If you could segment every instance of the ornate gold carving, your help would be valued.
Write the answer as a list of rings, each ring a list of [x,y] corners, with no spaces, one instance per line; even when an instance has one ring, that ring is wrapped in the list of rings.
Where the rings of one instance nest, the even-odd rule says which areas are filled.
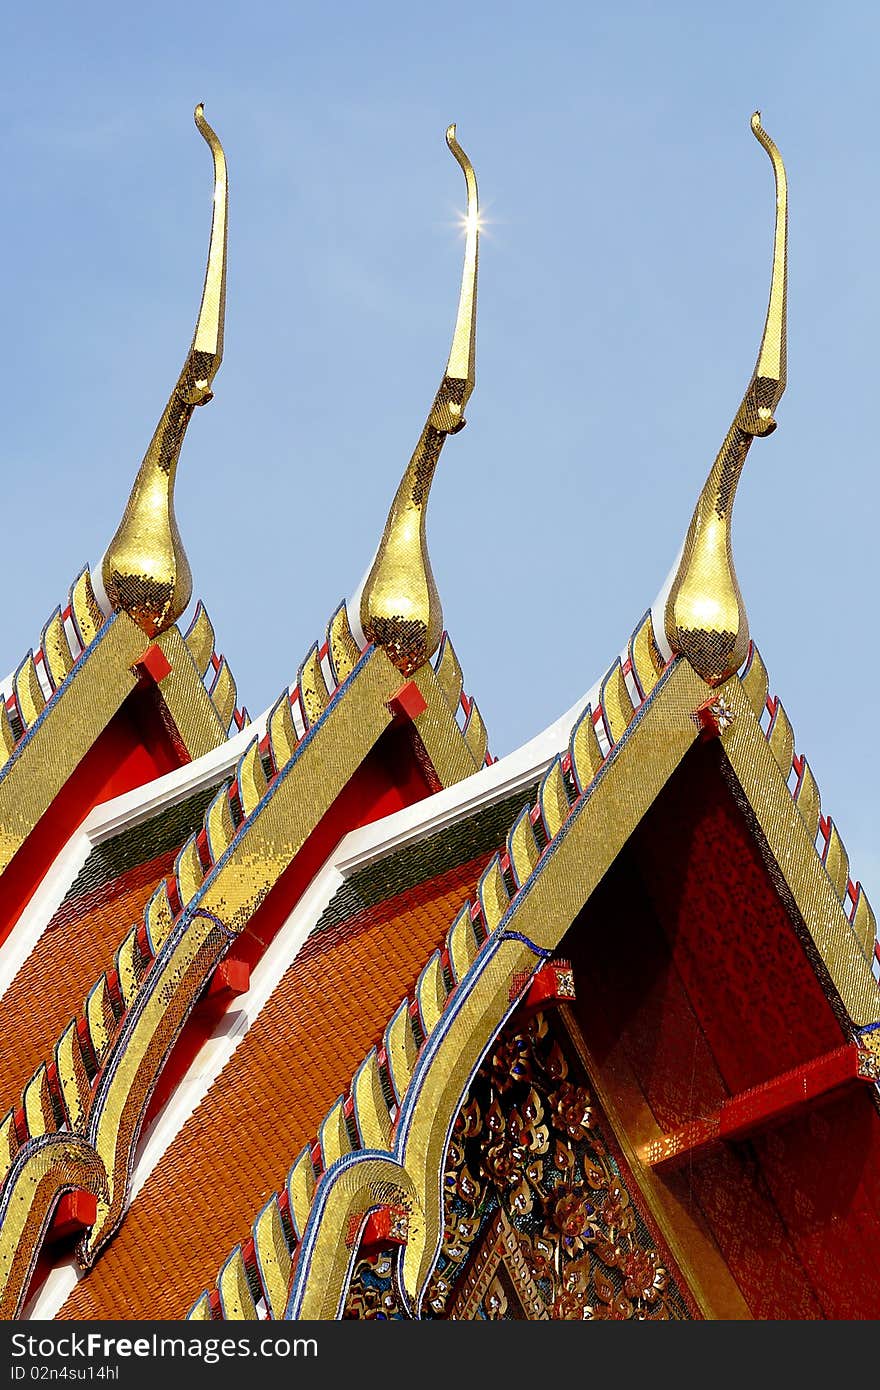
[[[352,1084],[355,1122],[363,1148],[388,1150],[391,1138],[391,1123],[381,1084],[377,1054],[373,1047],[355,1074]]]
[[[595,729],[592,707],[588,705],[574,727],[570,740],[570,747],[572,768],[579,794],[582,794],[589,785],[602,765],[604,758]]]
[[[36,670],[33,652],[29,652],[27,656],[16,671],[13,682],[13,686],[18,709],[25,727],[29,727],[39,717],[46,703]]]
[[[509,897],[501,870],[499,856],[496,854],[482,874],[478,886],[478,898],[487,934],[491,934],[496,929],[509,905]]]
[[[151,950],[154,956],[159,953],[173,926],[174,915],[169,901],[167,883],[162,882],[149,900],[144,913],[144,921]],[[223,790],[228,794],[228,787]]]
[[[600,701],[610,741],[612,745],[618,742],[625,732],[633,716],[634,711],[632,701],[628,692],[620,661],[617,661],[605,677],[601,688]]]
[[[242,755],[237,766],[236,779],[242,811],[246,818],[252,815],[268,788],[268,782],[260,753],[259,740],[255,738]]]
[[[276,771],[280,771],[292,757],[299,740],[293,720],[289,692],[285,689],[272,709],[268,719],[267,727]]]
[[[548,840],[555,838],[567,818],[570,809],[568,796],[561,767],[561,762],[558,757],[551,765],[542,782],[539,791],[539,801],[546,833]]]
[[[105,616],[95,596],[89,569],[85,568],[76,579],[70,593],[71,617],[82,648],[86,649],[94,640],[106,621]]]
[[[631,638],[629,645],[629,657],[636,682],[643,698],[647,697],[652,691],[664,669],[664,662],[656,644],[651,613],[649,610]]]
[[[297,680],[301,705],[307,729],[318,721],[324,712],[329,702],[329,694],[321,667],[317,645],[315,643],[300,667]]]
[[[768,744],[778,764],[783,777],[787,782],[792,770],[794,751],[794,736],[791,724],[781,702],[777,700],[775,708],[768,731]]]
[[[749,647],[748,619],[733,564],[730,529],[735,492],[753,437],[770,434],[775,428],[774,412],[784,391],[786,379],[786,310],[787,188],[785,170],[777,148],[761,126],[759,111],[751,119],[752,130],[772,161],[776,185],[776,221],[770,299],[760,350],[752,379],[698,501],[685,542],[683,555],[666,603],[665,618],[666,636],[673,651],[684,655],[709,684],[719,684],[742,665]]]
[[[431,1311],[442,1316],[454,1297],[449,1315],[455,1318],[516,1317],[573,1320],[687,1317],[688,1309],[628,1190],[628,1180],[617,1160],[589,1081],[574,1069],[550,1021],[540,1012],[524,1023],[514,1022],[496,1038],[459,1112],[446,1155],[444,1235],[439,1262],[424,1297]]]
[[[174,509],[174,484],[182,442],[194,408],[212,399],[211,385],[222,361],[226,281],[227,176],[225,156],[217,136],[205,119],[201,103],[195,110],[195,124],[210,147],[214,165],[214,191],[211,236],[203,295],[193,340],[183,368],[144,457],[122,519],[103,559],[102,573],[105,590],[114,608],[128,613],[151,638],[169,627],[186,608],[192,592],[191,572],[178,529]]]
[[[206,837],[212,862],[216,863],[231,843],[235,832],[229,800],[229,784],[225,784],[217,794],[209,806],[205,818]]]
[[[443,627],[442,607],[430,565],[426,537],[426,511],[428,495],[445,437],[463,428],[465,408],[474,386],[477,269],[478,259],[478,193],[473,167],[457,141],[454,124],[446,132],[447,144],[465,174],[468,200],[464,269],[452,346],[445,373],[417,445],[392,504],[375,561],[365,582],[360,607],[361,625],[368,641],[383,648],[404,676],[409,676],[433,655],[439,643]]]
[[[35,1138],[56,1128],[54,1109],[50,1093],[47,1072],[45,1064],[41,1064],[24,1090],[22,1103],[29,1134]]]
[[[451,969],[456,983],[460,982],[475,958],[477,951],[477,943],[470,915],[470,903],[467,903],[461,910],[447,933],[447,950]]]
[[[72,1020],[56,1045],[55,1058],[60,1090],[68,1124],[72,1132],[79,1132],[83,1130],[91,1098],[91,1083],[85,1064],[76,1020]]]
[[[286,1304],[292,1261],[276,1197],[272,1197],[254,1223],[254,1236],[255,1250],[262,1286],[264,1290],[270,1315],[275,1320],[283,1317]]]
[[[61,615],[60,607],[52,615],[44,626],[41,641],[41,646],[46,666],[53,689],[57,689],[63,682],[73,667],[73,658]]]
[[[529,1320],[547,1320],[549,1316],[538,1287],[530,1273],[519,1237],[503,1209],[499,1209],[487,1228],[480,1249],[476,1251],[467,1274],[456,1292],[455,1301],[448,1315],[450,1320],[472,1320],[478,1317],[493,1320],[505,1316],[509,1308],[505,1285],[513,1290],[518,1311],[512,1315]],[[442,1295],[446,1292],[444,1280],[439,1277],[431,1283]],[[458,1222],[459,1235],[465,1223]],[[502,1271],[508,1279],[500,1278]]]
[[[807,827],[814,839],[817,833],[821,807],[820,794],[813,773],[804,757],[795,795],[795,801]]]
[[[458,712],[463,686],[463,673],[448,634],[444,632],[435,669],[436,678],[453,714]]]
[[[289,1171],[286,1183],[292,1221],[297,1237],[301,1239],[310,1211],[315,1188],[315,1174],[309,1150],[306,1146],[301,1152]]]
[[[386,1029],[384,1043],[388,1070],[394,1091],[398,1101],[405,1093],[410,1081],[416,1058],[417,1050],[407,1001],[403,1002],[390,1020]]]
[[[209,693],[216,709],[221,723],[225,729],[229,727],[235,709],[236,693],[236,685],[227,661],[225,655],[221,660]]]
[[[330,1166],[336,1159],[351,1151],[351,1144],[348,1134],[344,1112],[344,1097],[340,1097],[328,1113],[320,1127],[318,1136],[325,1168]]]
[[[870,959],[875,949],[877,930],[875,916],[863,888],[859,884],[857,893],[852,921],[853,930],[866,955]]]
[[[419,1008],[419,1015],[424,1035],[428,1036],[433,1030],[440,1018],[446,1001],[447,991],[444,983],[439,951],[435,951],[426,964],[419,977],[416,988],[416,996]]]
[[[464,738],[478,768],[483,766],[488,749],[488,735],[478,707],[476,701],[471,699],[468,713],[464,729]]]
[[[531,820],[530,807],[527,805],[514,823],[508,836],[507,849],[514,876],[518,887],[526,881],[537,866],[540,856]]]
[[[184,844],[176,857],[174,869],[181,904],[185,907],[191,902],[201,885],[204,875],[197,844],[197,835],[193,833]]]
[[[352,1320],[401,1319],[405,1317],[394,1283],[394,1249],[383,1248],[377,1251],[372,1250],[360,1257],[357,1261],[350,1285],[343,1317]]]
[[[241,1247],[236,1247],[222,1269],[218,1279],[218,1286],[223,1314],[226,1319],[256,1320],[257,1314],[255,1303],[249,1284]]]
[[[352,672],[360,659],[361,651],[351,632],[346,604],[342,603],[333,615],[328,626],[327,640],[329,661],[332,673],[337,686],[342,684]]]
[[[845,896],[849,879],[849,865],[848,856],[836,826],[829,818],[828,836],[823,863],[839,897],[842,901]]]
[[[192,621],[183,638],[191,655],[200,676],[204,677],[214,649],[215,639],[214,629],[204,604],[199,600]]]

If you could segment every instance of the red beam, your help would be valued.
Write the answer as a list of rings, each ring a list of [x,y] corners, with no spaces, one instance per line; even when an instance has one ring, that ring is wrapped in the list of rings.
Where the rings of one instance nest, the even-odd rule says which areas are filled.
[[[857,1044],[848,1044],[754,1088],[730,1097],[717,1111],[667,1134],[647,1146],[644,1157],[649,1164],[656,1166],[692,1156],[722,1140],[741,1140],[784,1121],[834,1092],[862,1083],[876,1083],[880,1078],[880,1062],[873,1054],[859,1048]]]

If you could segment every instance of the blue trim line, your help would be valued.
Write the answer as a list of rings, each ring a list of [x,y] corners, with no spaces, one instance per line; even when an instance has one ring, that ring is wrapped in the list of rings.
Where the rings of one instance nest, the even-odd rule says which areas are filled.
[[[518,941],[524,944],[538,956],[543,959],[549,959],[553,956],[554,952],[540,947],[523,934],[515,931],[505,931],[501,933],[501,939],[514,940]]]

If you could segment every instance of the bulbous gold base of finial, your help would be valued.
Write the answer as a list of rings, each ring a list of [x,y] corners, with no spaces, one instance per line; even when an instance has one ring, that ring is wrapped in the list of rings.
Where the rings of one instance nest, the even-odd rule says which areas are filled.
[[[718,462],[699,502],[686,539],[682,559],[666,603],[665,618],[666,636],[672,650],[684,656],[706,683],[717,685],[738,669],[747,656],[750,638],[747,614],[733,564],[730,530],[733,495],[749,442],[743,437],[739,450],[730,448],[730,458]],[[740,440],[727,441],[735,446]]]
[[[423,451],[417,455],[419,466],[407,471],[386,526],[377,556],[363,589],[360,607],[361,626],[369,642],[384,649],[389,658],[407,678],[428,660],[439,647],[443,626],[442,606],[432,571],[427,548],[424,507],[420,498],[425,497],[443,436],[438,434],[433,462],[429,463]]]
[[[182,542],[173,509],[173,480],[160,470],[150,470],[151,475],[136,482],[121,523],[104,556],[102,574],[105,591],[114,610],[126,612],[151,639],[171,626],[187,608],[193,589],[191,569]]]

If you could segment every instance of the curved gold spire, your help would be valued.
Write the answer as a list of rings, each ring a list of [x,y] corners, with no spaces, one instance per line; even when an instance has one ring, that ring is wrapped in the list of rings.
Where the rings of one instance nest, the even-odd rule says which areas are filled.
[[[464,411],[474,386],[477,276],[479,224],[477,184],[472,164],[458,143],[454,123],[446,132],[447,145],[465,174],[467,189],[466,245],[460,296],[452,345],[445,373],[417,445],[392,503],[379,549],[363,589],[360,606],[361,625],[367,640],[384,648],[391,659],[407,677],[433,655],[438,646],[443,628],[442,606],[431,569],[426,540],[426,509],[430,487],[445,438],[465,426]]]
[[[730,530],[735,491],[753,438],[771,433],[777,426],[773,415],[786,385],[787,178],[779,151],[761,126],[760,111],[751,117],[751,129],[772,160],[776,186],[776,222],[770,297],[764,332],[753,376],[700,496],[687,535],[680,564],[667,599],[665,614],[666,636],[673,651],[684,655],[706,682],[717,684],[738,669],[747,655],[749,641],[749,626],[733,563]]]
[[[102,574],[105,590],[114,609],[126,611],[151,638],[167,628],[184,612],[192,593],[192,576],[175,517],[173,493],[178,460],[186,429],[195,407],[212,400],[211,385],[222,360],[226,286],[226,256],[228,191],[225,155],[216,134],[205,119],[201,103],[194,112],[195,124],[211,149],[214,165],[214,193],[212,228],[202,300],[193,340],[185,363],[142,462],[121,521],[102,561]]]

